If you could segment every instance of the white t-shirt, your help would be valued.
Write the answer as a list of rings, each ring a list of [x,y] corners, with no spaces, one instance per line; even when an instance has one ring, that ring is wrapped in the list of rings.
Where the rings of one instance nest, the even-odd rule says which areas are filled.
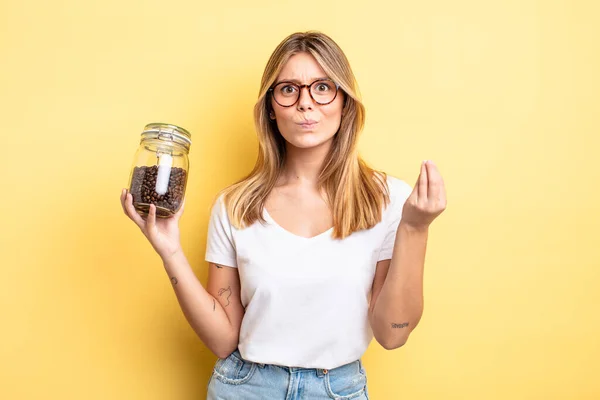
[[[412,191],[411,186],[399,179],[388,175],[391,203],[384,211],[382,221],[370,229],[356,232],[342,240],[331,238],[333,228],[312,238],[301,237],[284,229],[273,220],[265,209],[266,226],[258,222],[239,231],[230,224],[221,195],[215,203],[210,218],[207,241],[206,260],[220,265],[238,268],[241,287],[241,301],[246,310],[241,325],[238,347],[242,357],[253,362],[298,367],[331,369],[359,359],[366,350],[373,336],[368,319],[368,309],[376,265],[379,260],[391,259],[396,233],[404,203]]]

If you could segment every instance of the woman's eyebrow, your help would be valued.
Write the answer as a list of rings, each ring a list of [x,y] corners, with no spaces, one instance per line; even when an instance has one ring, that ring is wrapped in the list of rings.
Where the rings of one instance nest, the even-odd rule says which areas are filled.
[[[303,84],[302,83],[300,80],[294,79],[286,79],[284,78],[275,83],[275,85],[280,83],[283,82],[291,82],[299,84]],[[318,77],[316,78],[311,78],[310,82],[312,83],[312,82],[320,80],[325,80],[330,78],[326,77]]]

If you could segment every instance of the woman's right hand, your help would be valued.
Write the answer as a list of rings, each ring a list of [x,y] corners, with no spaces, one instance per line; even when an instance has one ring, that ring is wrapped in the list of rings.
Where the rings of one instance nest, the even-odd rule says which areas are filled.
[[[164,261],[181,250],[180,239],[180,235],[178,223],[184,210],[185,198],[184,198],[181,206],[177,213],[170,217],[166,218],[156,218],[156,206],[151,203],[148,217],[143,217],[137,213],[133,205],[133,199],[132,195],[127,189],[123,189],[120,198],[122,207],[124,212],[140,229],[149,241],[155,250]]]

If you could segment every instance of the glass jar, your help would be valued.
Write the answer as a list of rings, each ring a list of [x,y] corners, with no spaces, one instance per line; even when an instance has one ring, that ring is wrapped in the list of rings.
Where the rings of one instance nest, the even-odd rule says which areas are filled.
[[[141,136],[140,144],[135,156],[129,179],[129,190],[133,197],[133,206],[140,215],[147,217],[151,203],[156,205],[156,218],[166,218],[172,216],[180,209],[185,193],[189,168],[189,160],[188,155],[191,144],[191,134],[186,130],[175,125],[160,123],[152,123],[145,126]]]

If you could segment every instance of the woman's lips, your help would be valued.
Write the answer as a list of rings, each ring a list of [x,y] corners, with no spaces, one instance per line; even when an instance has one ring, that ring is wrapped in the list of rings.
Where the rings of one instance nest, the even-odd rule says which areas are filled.
[[[298,125],[304,129],[310,129],[315,127],[318,123],[319,122],[313,121],[305,121],[307,122],[298,123]]]

